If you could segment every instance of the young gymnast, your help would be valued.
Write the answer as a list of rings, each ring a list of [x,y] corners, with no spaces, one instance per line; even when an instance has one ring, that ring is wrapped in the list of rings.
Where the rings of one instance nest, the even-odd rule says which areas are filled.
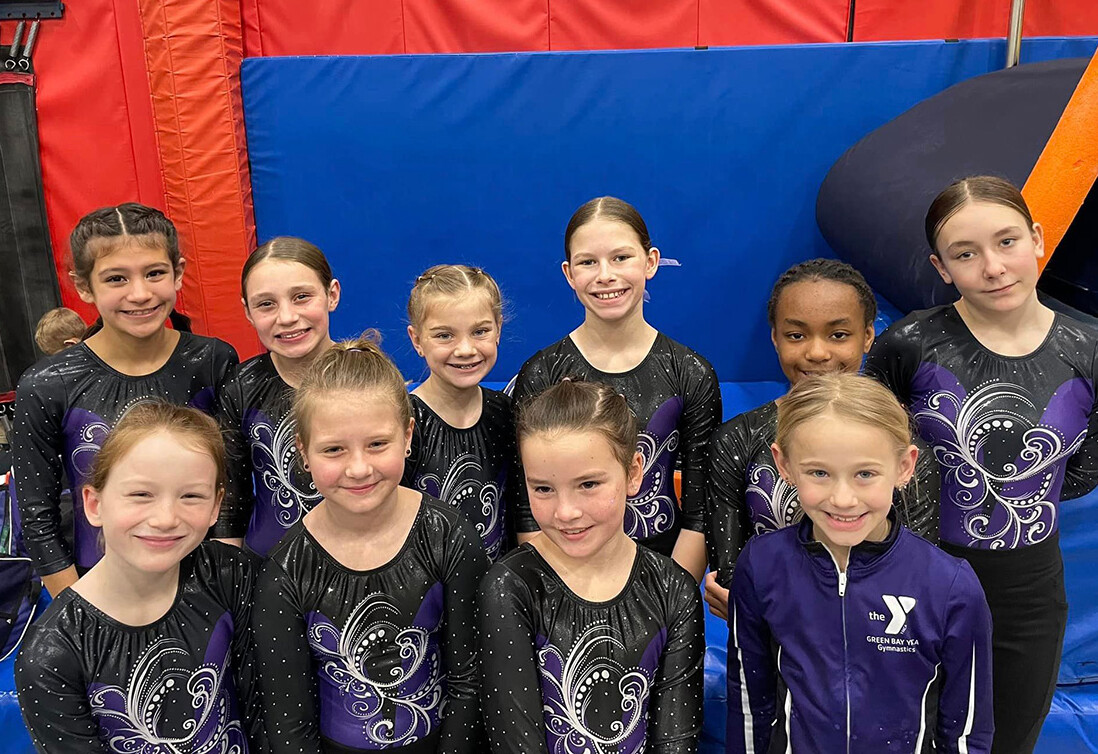
[[[275,754],[347,753],[382,749],[417,754],[470,754],[481,751],[478,699],[480,676],[474,616],[475,591],[488,565],[477,532],[460,513],[425,494],[399,486],[412,436],[411,407],[401,373],[368,336],[335,344],[318,357],[305,374],[293,400],[300,453],[322,498],[272,550],[258,579],[253,616],[270,746]]]
[[[81,341],[87,326],[81,317],[73,310],[65,307],[57,307],[46,312],[38,321],[34,335],[36,344],[43,353],[48,356],[53,355]]]
[[[709,573],[706,579],[706,599],[713,613],[727,619],[728,593],[735,561],[749,537],[797,523],[802,516],[795,489],[784,483],[777,471],[770,448],[775,440],[779,399],[737,416],[719,427],[712,437],[707,493]],[[873,341],[877,306],[872,290],[858,271],[839,260],[818,258],[794,265],[781,275],[772,290],[767,309],[771,335],[781,369],[792,387],[815,375],[839,372],[857,373]],[[902,523],[931,541],[938,541],[938,469],[931,453],[920,454],[914,482],[897,496],[896,507]]]
[[[224,481],[223,445],[216,421],[198,410],[149,400],[130,409],[106,438],[83,489],[84,512],[91,524],[100,528],[106,554],[77,583],[59,595],[30,630],[16,664],[16,681],[22,714],[38,751],[50,754],[164,751],[182,754],[266,751],[257,694],[250,620],[253,573],[250,557],[235,548],[203,540],[218,512]]]
[[[258,247],[246,260],[241,275],[241,291],[245,314],[267,352],[253,357],[232,370],[218,390],[219,416],[225,433],[228,465],[228,487],[219,520],[210,535],[235,544],[243,544],[264,557],[291,527],[320,500],[320,495],[299,462],[292,411],[293,393],[310,364],[332,344],[328,329],[329,315],[338,305],[341,290],[322,251],[300,238],[278,237]]]
[[[652,245],[646,225],[635,208],[618,198],[602,197],[587,202],[574,213],[565,230],[563,273],[585,310],[585,321],[566,337],[529,358],[515,380],[515,407],[567,376],[604,382],[625,396],[640,423],[638,446],[643,458],[644,473],[641,488],[629,500],[624,521],[625,531],[634,539],[662,554],[671,555],[700,581],[705,569],[705,482],[708,441],[721,419],[721,397],[716,372],[704,358],[653,328],[643,317],[645,283],[655,275],[661,252]],[[517,488],[515,524],[522,542],[533,537],[538,528],[523,490]],[[681,509],[673,483],[677,460],[683,472]]]
[[[733,574],[727,670],[727,752],[803,751],[842,752],[914,751],[989,752],[992,734],[990,615],[979,584],[969,564],[948,555],[903,527],[892,510],[893,492],[912,477],[917,457],[906,412],[888,391],[868,377],[839,373],[798,382],[779,404],[777,436],[772,451],[783,479],[796,487],[805,517],[800,524],[749,539]]]
[[[1095,409],[1098,331],[1046,308],[1037,298],[1038,259],[1044,254],[1042,228],[1034,222],[1018,189],[1002,179],[979,175],[953,183],[934,200],[926,216],[926,232],[934,268],[962,294],[955,304],[914,312],[888,329],[870,352],[866,371],[881,379],[909,409],[923,438],[933,449],[941,470],[941,536],[943,549],[969,561],[984,587],[994,620],[995,750],[1006,752],[1032,751],[1053,696],[1067,615],[1062,559],[1058,538],[1058,503],[1090,492],[1098,481],[1098,413]]]
[[[25,542],[44,584],[53,596],[76,581],[78,574],[93,566],[101,555],[97,532],[83,513],[81,489],[103,438],[124,412],[139,401],[155,398],[211,410],[216,386],[238,359],[232,347],[222,341],[164,328],[182,284],[184,264],[175,227],[159,210],[130,203],[97,210],[83,217],[70,235],[74,281],[81,299],[96,306],[103,326],[86,340],[36,364],[23,375],[18,384],[12,445],[15,477]],[[71,482],[74,504],[74,546],[70,548],[61,529],[59,502],[63,469]]]
[[[411,452],[406,462],[402,485],[425,492],[460,510],[476,527],[490,561],[496,561],[507,548],[508,528],[503,494],[514,445],[514,431],[510,397],[478,385],[495,365],[502,321],[502,299],[496,282],[482,269],[460,265],[436,265],[417,278],[408,302],[409,336],[417,353],[425,359],[431,375],[411,394],[414,423]]]
[[[637,450],[637,422],[624,398],[608,385],[564,380],[520,408],[517,427],[531,508],[543,534],[508,554],[490,569],[481,585],[478,604],[484,673],[483,706],[492,752],[542,753],[571,751],[599,754],[665,754],[696,751],[702,712],[703,615],[697,586],[686,571],[665,557],[635,543],[623,530],[628,496],[636,494],[643,480],[643,456]]]

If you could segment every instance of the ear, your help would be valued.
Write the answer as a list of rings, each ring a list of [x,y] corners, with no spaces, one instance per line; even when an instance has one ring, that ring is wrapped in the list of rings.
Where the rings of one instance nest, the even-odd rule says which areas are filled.
[[[629,466],[627,477],[627,495],[630,496],[636,495],[639,491],[643,480],[643,456],[638,452],[634,454]]]
[[[1043,227],[1038,223],[1034,223],[1032,232],[1034,245],[1036,250],[1036,257],[1039,259],[1045,257],[1044,238]]]
[[[863,353],[868,354],[875,340],[875,331],[873,323],[867,325],[865,333],[865,341]]]
[[[912,477],[914,473],[919,453],[918,448],[914,445],[909,445],[906,449],[902,451],[899,464],[899,474],[897,480],[897,487],[902,487],[908,483]]]
[[[564,275],[569,286],[575,291],[576,287],[573,279],[571,274],[570,263],[568,260],[561,263],[561,268]]]
[[[68,347],[73,346],[78,344],[81,342],[79,338],[68,338],[63,341],[63,346]]]
[[[773,346],[776,352],[778,349],[778,334],[776,328],[772,327],[770,331],[770,338]]]
[[[89,281],[79,277],[74,271],[69,273],[71,279],[80,299],[86,303],[94,305],[94,296],[91,289]]]
[[[410,417],[408,421],[408,425],[405,434],[405,442],[406,456],[410,454],[412,437],[413,435],[415,420]]]
[[[648,252],[646,259],[645,276],[646,280],[651,279],[656,273],[658,269],[661,256],[661,254],[658,248],[653,246]]]
[[[174,274],[175,278],[174,285],[176,292],[180,291],[182,287],[184,271],[186,266],[186,259],[181,256],[174,270]]]
[[[418,332],[414,326],[408,324],[407,328],[407,332],[412,345],[415,350],[420,357],[424,356]]]
[[[953,284],[953,280],[951,276],[948,272],[942,259],[937,253],[932,253],[929,258],[931,263],[934,267],[942,279],[947,284]]]
[[[224,497],[225,489],[220,487],[217,492],[215,498],[215,503],[211,515],[209,526],[213,526],[217,522]]]
[[[775,461],[776,466],[782,478],[789,484],[795,484],[788,457],[784,454],[777,442],[771,444],[770,448]]]
[[[306,448],[302,441],[302,437],[299,433],[295,435],[294,443],[298,454],[299,463],[302,465],[303,469],[307,463]]]
[[[102,527],[101,502],[102,500],[100,492],[96,490],[89,485],[85,485],[82,489],[82,495],[85,515],[87,519],[93,526]]]
[[[335,311],[339,303],[341,294],[341,287],[339,282],[337,279],[333,279],[329,285],[328,294],[328,311],[331,312]]]
[[[255,328],[255,323],[253,318],[250,312],[250,308],[248,307],[247,303],[243,297],[240,299],[243,309],[247,321]]]

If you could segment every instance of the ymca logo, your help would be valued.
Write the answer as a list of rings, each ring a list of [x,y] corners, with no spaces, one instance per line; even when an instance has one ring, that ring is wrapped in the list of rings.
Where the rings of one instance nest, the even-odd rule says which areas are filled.
[[[869,619],[875,621],[889,620],[884,632],[888,635],[898,635],[906,628],[907,617],[916,605],[916,599],[908,596],[895,596],[885,594],[882,598],[891,617],[870,610]]]

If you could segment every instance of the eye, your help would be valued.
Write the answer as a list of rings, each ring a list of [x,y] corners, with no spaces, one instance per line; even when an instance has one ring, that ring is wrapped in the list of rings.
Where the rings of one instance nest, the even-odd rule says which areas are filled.
[[[787,340],[796,342],[804,339],[804,335],[799,332],[789,332],[784,335]]]
[[[1010,247],[1014,245],[1018,239],[1011,237],[1006,237],[1000,242],[1001,246]]]
[[[343,450],[342,446],[334,445],[329,445],[331,446],[326,446],[321,449],[321,453],[326,455],[330,455],[335,454]]]
[[[836,332],[832,333],[831,337],[836,340],[842,341],[848,339],[851,335],[850,333],[841,331]]]
[[[546,485],[535,485],[532,489],[535,494],[542,495],[546,495],[551,492],[551,488]]]
[[[474,337],[483,337],[487,335],[491,332],[491,328],[479,328],[473,332]]]
[[[878,476],[877,472],[870,470],[862,470],[857,473],[857,477],[862,480],[870,480]]]
[[[589,266],[594,264],[596,260],[590,259],[584,259],[573,263],[579,266]]]
[[[186,502],[196,503],[205,501],[209,499],[208,495],[201,493],[188,493],[183,496],[183,500]]]
[[[104,282],[111,284],[116,284],[120,283],[125,282],[125,277],[121,275],[110,275],[104,279]]]
[[[308,293],[298,293],[294,298],[295,301],[299,302],[308,300],[312,298],[314,294]]]
[[[824,479],[828,477],[827,471],[820,469],[811,469],[806,473],[811,477],[815,479]]]
[[[167,274],[165,270],[153,270],[147,273],[147,278],[152,279],[158,279],[162,277]]]
[[[624,253],[620,253],[614,256],[614,260],[619,262],[627,260],[632,258],[634,256],[631,254]]]
[[[601,482],[596,480],[587,480],[580,484],[581,489],[587,490],[591,490],[596,488],[600,486]]]
[[[269,308],[273,306],[274,302],[269,300],[265,300],[252,305],[254,309],[265,309]]]
[[[382,449],[390,445],[390,440],[374,440],[369,444],[369,448],[374,449]]]
[[[955,259],[960,260],[966,260],[971,258],[975,256],[973,252],[969,251],[962,251],[955,256]]]
[[[443,332],[442,333],[438,333],[434,336],[436,340],[441,341],[447,341],[452,338],[452,333]]]

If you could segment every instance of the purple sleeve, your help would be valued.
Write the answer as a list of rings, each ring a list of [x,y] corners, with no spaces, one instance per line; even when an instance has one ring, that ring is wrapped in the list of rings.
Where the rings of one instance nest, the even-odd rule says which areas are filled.
[[[753,751],[764,752],[768,750],[775,716],[777,671],[770,651],[771,637],[769,628],[762,614],[762,608],[757,596],[750,555],[751,551],[750,543],[740,558],[733,576],[729,609],[729,634],[727,660],[727,700],[726,751],[730,754],[745,754]]]

